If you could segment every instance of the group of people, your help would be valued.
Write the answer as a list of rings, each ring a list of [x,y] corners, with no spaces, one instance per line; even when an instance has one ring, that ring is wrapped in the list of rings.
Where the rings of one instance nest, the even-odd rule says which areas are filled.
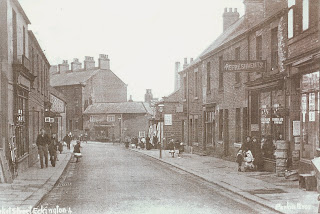
[[[56,161],[58,161],[57,152],[58,150],[61,154],[63,150],[63,146],[62,142],[59,143],[56,137],[56,134],[52,134],[51,138],[47,135],[45,129],[41,128],[40,133],[37,137],[36,144],[38,148],[38,153],[40,157],[40,162],[41,168],[44,168],[43,160],[44,158],[45,166],[48,167],[48,154],[50,157],[51,164],[54,168],[55,166]]]
[[[271,138],[272,137],[262,137],[260,143],[256,137],[253,137],[247,136],[246,140],[238,151],[236,160],[238,164],[238,171],[241,171],[242,164],[244,161],[244,171],[254,170],[261,171],[263,168],[264,158],[274,159],[274,155],[275,147]]]
[[[47,168],[48,166],[48,159],[49,161],[48,155],[49,155],[51,163],[51,164],[54,168],[57,160],[58,162],[58,150],[60,154],[61,154],[63,150],[63,141],[67,144],[68,151],[69,149],[70,151],[71,143],[71,142],[73,138],[71,133],[67,134],[63,139],[64,140],[59,142],[57,138],[56,134],[52,134],[50,138],[48,134],[47,134],[44,128],[42,128],[39,135],[38,135],[36,140],[36,144],[38,148],[38,152],[40,159],[40,164],[41,168],[44,168],[44,163]],[[72,152],[76,155],[74,155],[78,163],[79,157],[81,157],[80,148],[80,141],[77,141],[77,143],[74,147],[74,151]]]

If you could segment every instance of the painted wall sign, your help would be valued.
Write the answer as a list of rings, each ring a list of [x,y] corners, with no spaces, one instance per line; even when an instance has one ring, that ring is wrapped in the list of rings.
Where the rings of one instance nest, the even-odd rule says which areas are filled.
[[[262,60],[231,60],[229,61],[224,61],[223,64],[223,71],[226,72],[265,72],[266,70],[266,61]]]
[[[60,113],[64,113],[65,109],[65,105],[64,101],[63,101],[55,96],[51,94],[50,97],[50,101],[52,105],[51,107],[51,111],[54,112]]]

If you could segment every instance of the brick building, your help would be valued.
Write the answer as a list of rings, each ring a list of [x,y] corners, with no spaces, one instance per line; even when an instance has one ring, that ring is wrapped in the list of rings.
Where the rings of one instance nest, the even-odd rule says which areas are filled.
[[[149,103],[137,102],[122,102],[120,103],[95,103],[89,106],[84,112],[84,129],[88,131],[88,134],[91,140],[107,141],[111,141],[113,137],[116,141],[123,141],[125,137],[131,138],[134,137],[146,137],[148,133],[149,125],[149,120],[152,115],[152,111]]]
[[[320,75],[320,31],[319,26],[320,0],[297,0],[295,1],[289,1],[288,10],[288,59],[284,62],[287,67],[287,92],[291,98],[286,101],[290,109],[289,126],[289,133],[290,147],[292,151],[292,155],[293,165],[295,165],[295,160],[301,160],[298,162],[301,173],[311,172],[312,169],[310,160],[319,155],[318,152],[320,147],[319,142],[319,123],[320,117],[319,113],[320,107],[319,81]]]
[[[8,1],[0,0],[0,30],[0,61],[1,97],[0,101],[1,111],[0,117],[1,123],[0,164],[0,182],[10,182],[22,171],[33,164],[37,158],[37,148],[35,144],[35,140],[40,128],[44,126],[44,114],[45,106],[49,104],[49,63],[34,35],[28,28],[30,21],[21,6],[17,0],[10,0]]]
[[[45,128],[50,135],[50,130],[45,124],[45,111],[50,105],[50,81],[49,74],[50,64],[47,59],[40,46],[35,36],[32,31],[28,31],[29,38],[28,42],[29,48],[30,68],[30,72],[36,77],[34,81],[30,90],[29,99],[29,138],[30,150],[29,161],[31,165],[36,161],[38,156],[36,144],[36,139],[39,132],[41,128]]]
[[[169,141],[173,139],[175,141],[184,142],[184,133],[182,130],[184,126],[183,113],[182,109],[183,107],[181,103],[181,90],[178,90],[167,96],[162,98],[162,100],[156,103],[154,107],[155,113],[154,117],[151,121],[152,133],[149,133],[150,137],[155,134],[159,134],[160,130],[163,140],[164,138],[163,145],[165,149]],[[159,129],[161,125],[161,130]],[[160,139],[160,135],[158,138]]]
[[[95,62],[93,57],[85,57],[84,68],[82,68],[82,65],[77,58],[71,64],[71,70],[69,70],[69,64],[65,59],[63,63],[56,66],[51,69],[51,85],[67,97],[68,103],[66,113],[67,111],[67,132],[72,132],[78,135],[83,129],[83,118],[82,118],[84,110],[90,105],[97,103],[108,103],[127,102],[127,85],[110,70],[110,61],[107,55],[100,54],[99,61],[99,67],[95,67]]]
[[[273,105],[278,107],[279,112],[285,113],[283,100],[284,100],[283,82],[285,74],[285,69],[282,63],[286,57],[285,43],[286,33],[286,3],[281,1],[245,0],[245,15],[240,18],[236,9],[225,9],[223,16],[224,20],[224,31],[196,60],[180,72],[181,80],[181,87],[184,92],[185,106],[186,111],[189,115],[187,122],[188,129],[184,129],[189,133],[189,144],[195,151],[194,137],[200,138],[200,145],[198,149],[208,154],[212,153],[221,156],[235,156],[236,152],[247,135],[255,136],[259,138],[265,135],[269,135],[275,140],[280,134],[288,138],[285,131],[287,127],[285,127],[287,116],[281,116],[286,120],[281,124],[271,124],[266,128],[261,124],[260,105],[271,109]],[[230,60],[264,60],[266,64],[266,69],[263,73],[256,72],[248,74],[248,72],[225,72],[223,63]],[[195,118],[190,118],[190,115],[198,116],[201,125],[195,125]],[[196,126],[201,130],[200,136],[194,136]]]

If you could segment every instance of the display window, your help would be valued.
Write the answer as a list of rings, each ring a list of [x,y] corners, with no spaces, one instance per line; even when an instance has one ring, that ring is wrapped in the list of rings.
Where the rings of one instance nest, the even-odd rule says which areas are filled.
[[[320,104],[319,97],[320,99],[319,88],[319,83],[320,71],[307,74],[303,75],[301,79],[301,112],[300,116],[301,120],[301,152],[302,158],[311,159],[316,155],[316,149],[319,148],[319,113],[320,107],[319,109]]]

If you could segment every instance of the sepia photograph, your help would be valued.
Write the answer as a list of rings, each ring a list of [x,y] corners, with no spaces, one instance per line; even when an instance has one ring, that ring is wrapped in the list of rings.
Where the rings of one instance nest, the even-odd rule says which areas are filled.
[[[0,214],[230,214],[320,214],[320,0],[90,0],[0,0]]]

